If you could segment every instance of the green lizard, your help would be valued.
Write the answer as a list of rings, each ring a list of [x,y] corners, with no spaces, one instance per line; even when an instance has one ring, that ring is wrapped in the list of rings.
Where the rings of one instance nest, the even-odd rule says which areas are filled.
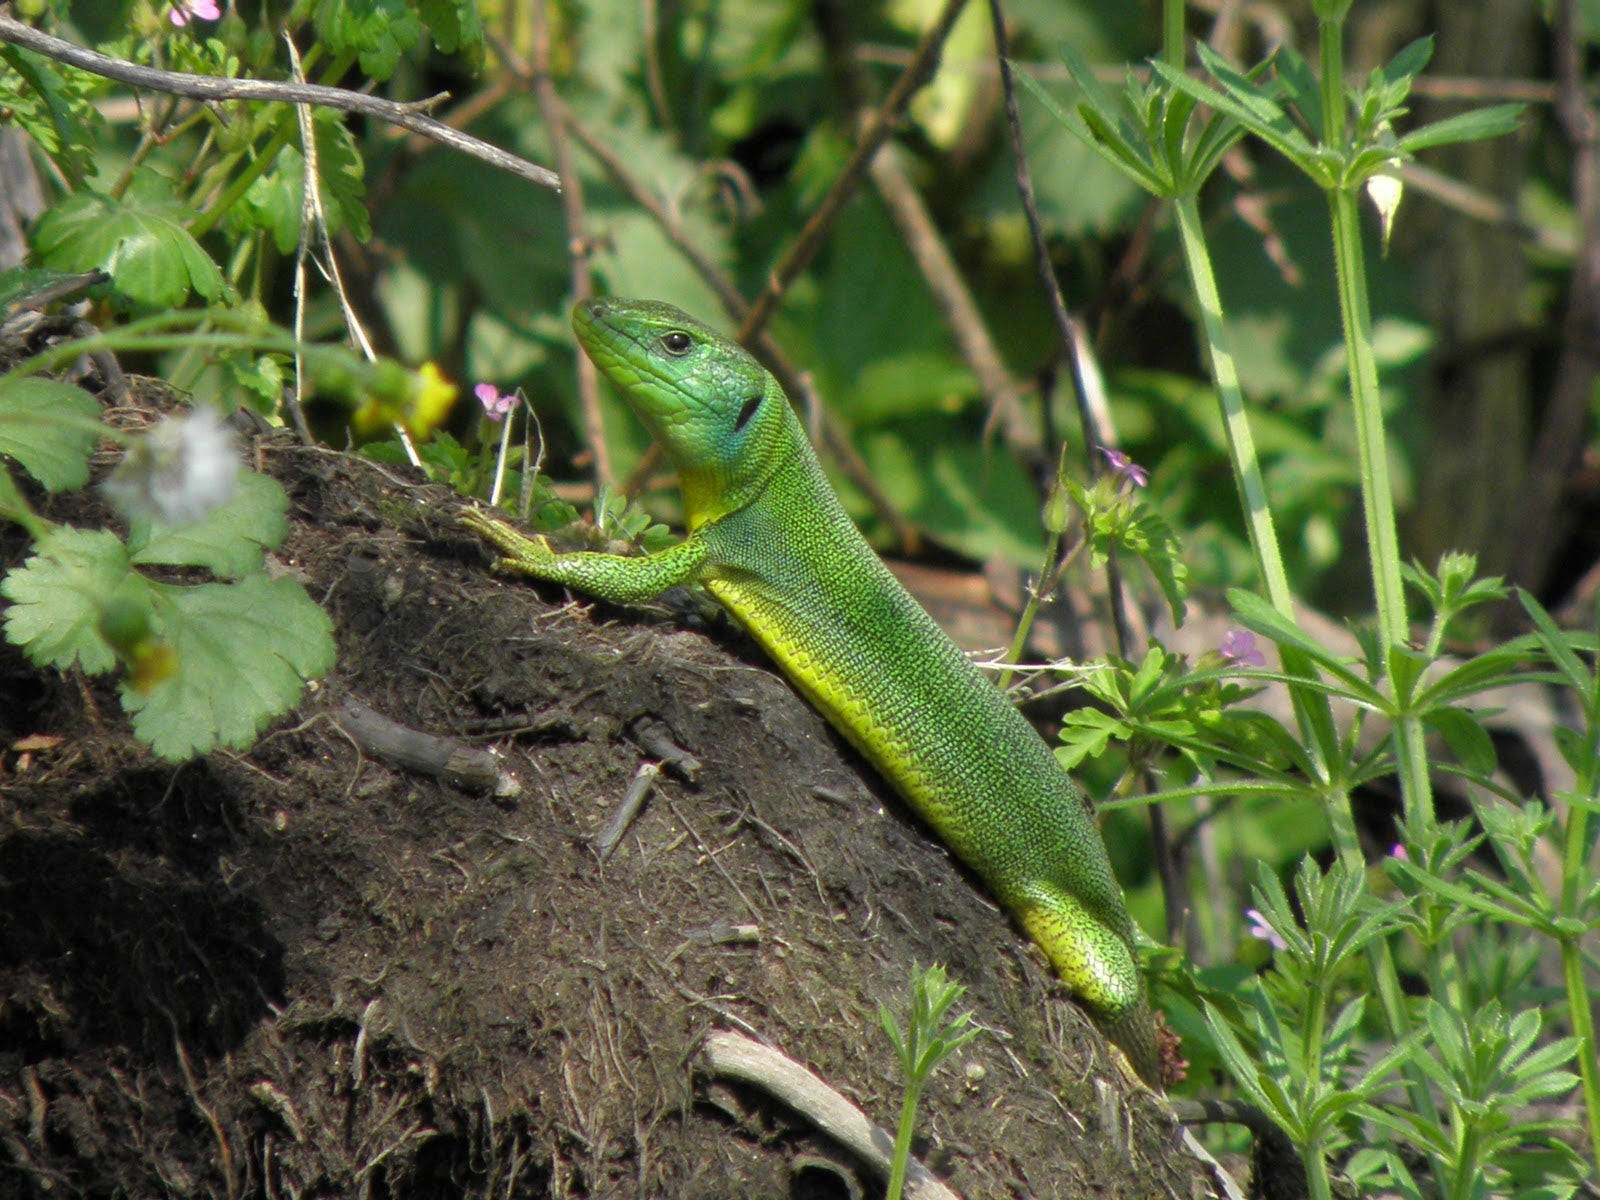
[[[1087,802],[1035,729],[934,623],[871,550],[837,500],[778,381],[742,348],[669,304],[607,298],[581,301],[572,314],[578,341],[600,370],[616,384],[678,471],[689,531],[683,542],[641,558],[585,552],[556,554],[541,537],[530,539],[481,512],[467,512],[462,522],[502,552],[496,568],[561,583],[612,602],[634,603],[691,580],[699,583],[741,623],[830,722],[871,761],[960,858],[979,873],[1146,1081],[1159,1085],[1156,1031],[1133,949],[1134,930]]]

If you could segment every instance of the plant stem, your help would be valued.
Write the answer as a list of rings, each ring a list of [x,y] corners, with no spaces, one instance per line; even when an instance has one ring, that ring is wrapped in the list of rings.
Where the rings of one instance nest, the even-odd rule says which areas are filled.
[[[1162,55],[1163,61],[1176,69],[1182,70],[1186,60],[1185,31],[1185,0],[1163,0],[1163,36]]]
[[[1580,939],[1565,935],[1559,939],[1570,1025],[1579,1042],[1577,1058],[1591,1150],[1591,1160],[1600,1159],[1600,1048],[1596,1045],[1591,993],[1586,985],[1584,961]],[[1563,850],[1563,883],[1558,910],[1563,917],[1580,917],[1583,906],[1583,891],[1591,877],[1586,866],[1590,849],[1587,831],[1588,807],[1581,803],[1569,804]],[[1580,760],[1590,764],[1576,782],[1576,793],[1581,796],[1593,796],[1600,781],[1599,755],[1600,728],[1596,723],[1596,701],[1585,700],[1587,751]]]
[[[1339,179],[1328,188],[1341,321],[1346,348],[1370,566],[1373,578],[1382,669],[1391,675],[1389,657],[1408,637],[1395,517],[1361,235],[1355,194]],[[1401,712],[1395,719],[1395,753],[1407,825],[1416,841],[1432,823],[1431,778],[1428,771],[1421,720],[1410,712]],[[1323,19],[1319,25],[1324,147],[1342,158],[1347,148],[1342,46],[1342,19]],[[1373,941],[1369,957],[1391,1033],[1399,1039],[1411,1029],[1388,938]],[[1418,1112],[1438,1122],[1438,1110],[1423,1072],[1409,1060],[1404,1069],[1408,1097]],[[1443,1178],[1437,1155],[1431,1155],[1437,1180]]]
[[[1189,192],[1173,199],[1189,279],[1195,294],[1235,477],[1240,491],[1248,537],[1267,598],[1282,617],[1294,621],[1293,600],[1245,407],[1237,370],[1223,317],[1223,308],[1195,196]],[[1328,699],[1305,689],[1290,689],[1305,746],[1327,782],[1326,765],[1337,756],[1338,738]],[[1309,658],[1296,650],[1280,648],[1285,672],[1311,679],[1316,671]],[[1351,840],[1335,839],[1342,857],[1360,853],[1352,831]]]
[[[262,175],[272,168],[282,150],[298,135],[299,125],[296,113],[290,109],[281,114],[273,134],[248,166],[235,177],[213,203],[204,210],[189,227],[190,234],[197,238],[208,232]],[[335,60],[324,74],[324,80],[329,83],[343,74],[355,60],[355,54],[346,53]],[[314,46],[303,58],[302,71],[308,71],[315,62],[319,47]]]
[[[1571,1027],[1579,1042],[1577,1058],[1591,1148],[1591,1161],[1600,1155],[1600,1061],[1597,1057],[1594,1022],[1590,994],[1586,984],[1582,951],[1577,939],[1565,937],[1559,941]],[[1579,810],[1574,806],[1574,821]]]
[[[920,1084],[914,1079],[908,1079],[897,1129],[891,1164],[891,1171],[884,1200],[901,1200],[913,1135],[916,1112],[920,1097]]]

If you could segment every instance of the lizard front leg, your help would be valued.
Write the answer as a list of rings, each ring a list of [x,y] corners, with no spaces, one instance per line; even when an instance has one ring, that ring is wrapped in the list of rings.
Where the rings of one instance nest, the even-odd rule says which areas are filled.
[[[635,603],[655,597],[670,587],[690,582],[698,576],[708,557],[708,547],[696,534],[662,552],[634,557],[591,552],[556,553],[543,536],[529,536],[482,510],[473,509],[460,514],[457,522],[493,546],[501,555],[492,566],[498,572],[519,574],[566,585],[606,601],[621,604]]]

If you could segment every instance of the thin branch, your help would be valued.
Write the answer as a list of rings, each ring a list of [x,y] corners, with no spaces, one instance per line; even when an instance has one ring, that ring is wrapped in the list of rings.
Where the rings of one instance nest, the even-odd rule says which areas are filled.
[[[57,39],[0,12],[0,42],[11,43],[93,74],[138,87],[203,101],[242,100],[310,104],[369,116],[428,137],[552,191],[561,190],[558,174],[422,114],[448,99],[448,92],[415,102],[402,103],[345,89],[311,84],[196,75],[141,66]]]
[[[920,41],[907,68],[896,81],[888,96],[864,125],[856,149],[786,255],[770,274],[766,284],[751,306],[738,332],[738,341],[748,344],[767,323],[788,288],[820,250],[847,201],[854,195],[873,156],[894,129],[908,102],[934,72],[944,42],[966,0],[946,0],[941,13]]]
[[[567,137],[565,114],[550,73],[550,33],[547,0],[534,0],[531,10],[532,26],[532,89],[542,118],[548,129],[557,171],[562,182],[561,201],[569,254],[571,296],[574,302],[591,294],[590,249],[581,183],[574,167]],[[576,391],[584,436],[593,457],[593,473],[598,487],[610,486],[615,480],[601,415],[597,368],[586,354],[575,355]]]
[[[1027,420],[1017,383],[1007,369],[967,283],[943,239],[923,199],[904,168],[904,157],[893,143],[882,150],[869,167],[872,180],[919,269],[961,357],[973,371],[990,412],[989,429],[998,424],[1005,430],[1005,440],[1014,452],[1037,463],[1041,460],[1042,442]]]

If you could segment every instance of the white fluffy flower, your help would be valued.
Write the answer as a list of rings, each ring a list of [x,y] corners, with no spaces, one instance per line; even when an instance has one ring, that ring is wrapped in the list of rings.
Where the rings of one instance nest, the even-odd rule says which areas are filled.
[[[165,418],[130,447],[121,463],[102,486],[108,498],[127,519],[149,518],[175,527],[196,523],[232,497],[241,463],[232,435],[214,407],[199,407],[185,415]]]

